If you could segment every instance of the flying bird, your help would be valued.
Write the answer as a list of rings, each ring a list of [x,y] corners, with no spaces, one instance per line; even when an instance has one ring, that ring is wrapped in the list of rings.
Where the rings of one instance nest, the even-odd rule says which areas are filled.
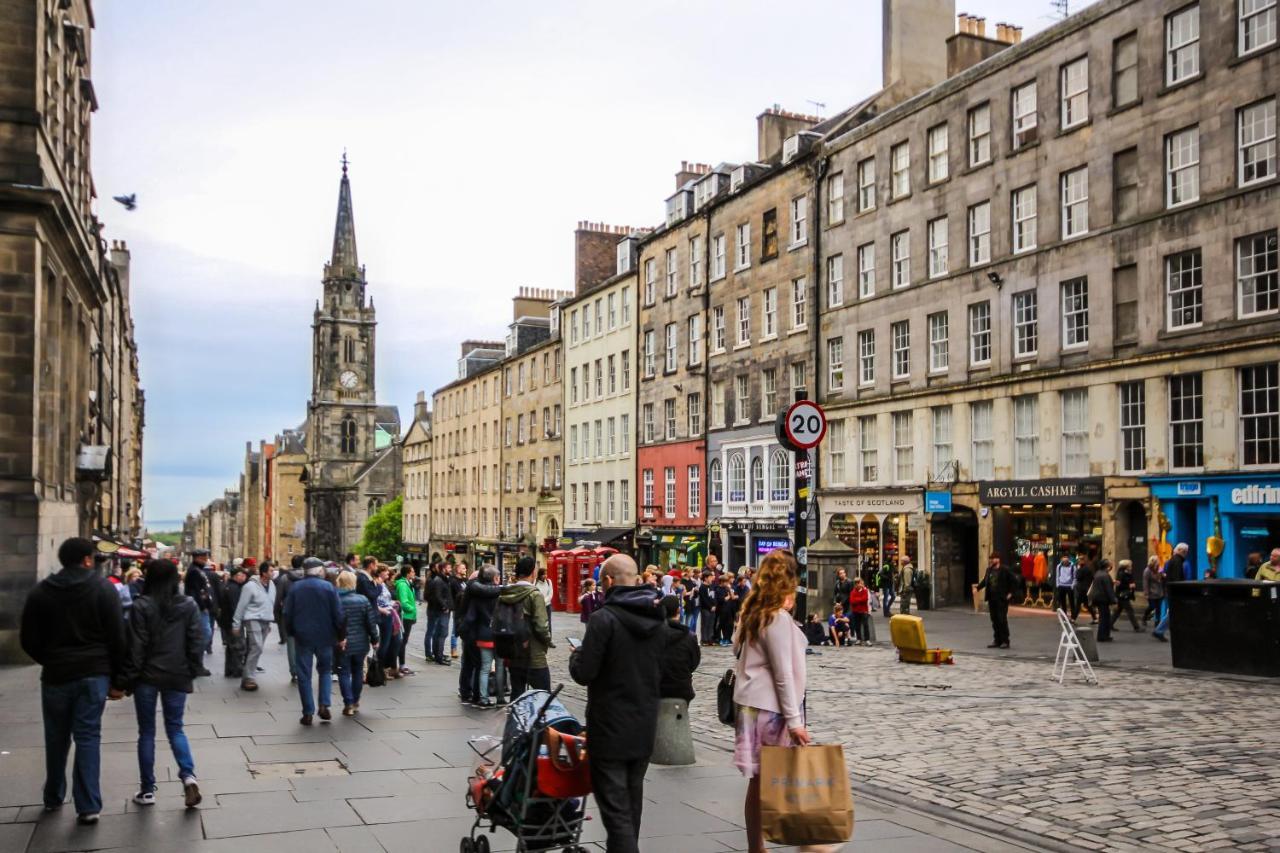
[[[126,210],[131,211],[135,210],[136,206],[136,193],[125,196],[124,195],[114,196],[112,199],[124,206]]]

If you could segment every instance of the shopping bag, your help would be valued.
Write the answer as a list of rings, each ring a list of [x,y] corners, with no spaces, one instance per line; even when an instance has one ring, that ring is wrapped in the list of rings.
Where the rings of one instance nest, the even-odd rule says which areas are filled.
[[[762,827],[767,841],[789,845],[803,845],[841,843],[851,839],[854,827],[854,808],[841,745],[816,745],[805,747],[762,747],[760,753],[760,794]]]
[[[378,659],[375,652],[369,655],[365,681],[367,685],[371,687],[377,687],[384,686],[386,682],[385,670],[382,664]]]

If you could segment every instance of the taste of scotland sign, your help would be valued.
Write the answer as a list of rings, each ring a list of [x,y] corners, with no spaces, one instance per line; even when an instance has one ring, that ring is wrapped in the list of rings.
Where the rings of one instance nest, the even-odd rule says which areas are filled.
[[[983,482],[979,484],[979,498],[981,503],[989,505],[1016,504],[1065,504],[1102,503],[1104,490],[1103,481],[1097,477],[1077,479],[1048,479],[1025,481],[999,481]]]

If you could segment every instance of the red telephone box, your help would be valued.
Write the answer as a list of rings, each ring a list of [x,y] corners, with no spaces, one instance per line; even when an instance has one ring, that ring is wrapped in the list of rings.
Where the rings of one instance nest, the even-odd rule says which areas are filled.
[[[554,610],[577,612],[577,597],[568,595],[569,579],[573,573],[573,563],[571,552],[563,550],[553,550],[547,554],[547,574],[553,588],[552,604]]]

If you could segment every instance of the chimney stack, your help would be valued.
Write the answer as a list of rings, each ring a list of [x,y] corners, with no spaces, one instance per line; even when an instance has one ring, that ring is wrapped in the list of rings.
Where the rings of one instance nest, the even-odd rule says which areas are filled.
[[[802,131],[810,129],[821,121],[819,117],[785,110],[776,104],[757,116],[758,144],[758,160],[764,162],[780,155],[786,138]]]
[[[965,14],[962,19],[956,15],[954,0],[882,0],[882,24],[883,68],[882,87],[887,93],[885,107],[900,103],[944,81],[947,77],[948,53],[947,41],[957,34],[952,21],[960,21],[961,35],[970,35],[966,30],[972,26],[971,17]]]
[[[946,40],[947,68],[948,77],[954,76],[979,63],[1015,42],[1014,31],[1018,29],[1002,22],[996,24],[996,36],[993,40],[987,36],[985,18],[961,12],[957,17],[957,32]]]

